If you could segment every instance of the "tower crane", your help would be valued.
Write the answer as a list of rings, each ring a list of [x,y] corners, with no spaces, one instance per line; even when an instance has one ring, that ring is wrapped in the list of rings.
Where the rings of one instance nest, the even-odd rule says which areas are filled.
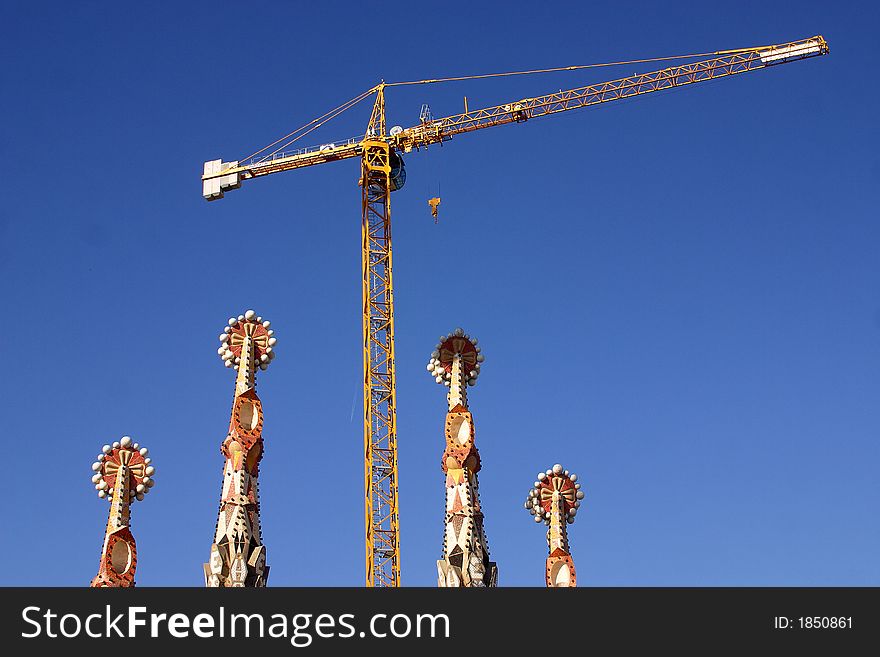
[[[226,162],[219,160],[205,162],[202,178],[204,199],[217,200],[246,180],[340,160],[360,157],[363,329],[364,447],[366,586],[400,586],[400,569],[393,294],[390,193],[401,188],[406,180],[402,154],[447,141],[458,135],[511,123],[521,123],[541,117],[749,72],[780,64],[828,54],[827,41],[819,35],[786,43],[691,55],[619,63],[632,63],[712,56],[650,72],[469,111],[465,103],[465,112],[435,119],[425,105],[417,125],[386,130],[385,88],[405,84],[425,84],[470,78],[455,78],[379,84],[300,129],[302,137],[365,98],[374,97],[373,109],[364,135],[344,141],[291,151],[284,149],[298,137],[278,146],[282,139],[241,160]],[[544,72],[527,71],[469,77],[476,78]],[[573,66],[549,71],[575,70],[589,66]]]

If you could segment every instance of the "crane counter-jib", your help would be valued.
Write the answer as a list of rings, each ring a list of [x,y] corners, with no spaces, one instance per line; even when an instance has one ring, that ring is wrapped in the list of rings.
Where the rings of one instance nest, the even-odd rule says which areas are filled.
[[[360,142],[350,142],[343,145],[327,144],[290,155],[283,155],[247,164],[236,161],[226,162],[215,160],[205,162],[203,176],[203,195],[206,200],[215,200],[223,197],[225,191],[239,188],[242,180],[263,176],[274,173],[360,156],[364,152]]]

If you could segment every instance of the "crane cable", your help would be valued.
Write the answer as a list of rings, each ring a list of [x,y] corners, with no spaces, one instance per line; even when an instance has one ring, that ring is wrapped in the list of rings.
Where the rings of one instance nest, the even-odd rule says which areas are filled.
[[[238,161],[245,162],[294,135],[296,136],[269,153],[260,158],[261,162],[274,155],[296,141],[352,107],[375,91],[375,87],[366,91],[307,123],[270,144],[247,156]],[[301,135],[296,134],[304,130]]]
[[[610,62],[542,69],[473,75],[420,80],[385,83],[388,87],[470,80],[533,74],[569,71],[591,68],[607,67],[630,64],[645,63],[702,57],[733,52],[747,52],[757,50],[757,48],[745,48],[734,51],[720,51],[661,57]]]
[[[282,137],[239,161],[245,162],[285,140],[290,139],[274,150],[261,157],[259,163],[264,161],[355,105],[376,91],[382,86],[389,87],[471,80],[545,73],[569,71],[634,64],[685,59],[738,52],[758,51],[759,47],[731,50],[628,60],[561,67],[452,77],[384,83],[373,87]]]

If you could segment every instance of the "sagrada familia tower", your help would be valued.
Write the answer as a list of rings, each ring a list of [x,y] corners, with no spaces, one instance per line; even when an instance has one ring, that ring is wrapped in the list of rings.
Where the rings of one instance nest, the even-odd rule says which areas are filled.
[[[476,384],[484,358],[475,338],[465,334],[461,328],[456,328],[454,332],[441,337],[426,368],[436,382],[448,388],[448,410],[445,423],[446,446],[441,459],[441,468],[446,477],[446,504],[443,546],[443,558],[437,562],[439,587],[495,587],[497,583],[497,566],[490,559],[479,498],[478,473],[481,467],[479,453],[475,445],[473,416],[468,408],[466,388]]]
[[[221,345],[217,351],[227,368],[236,369],[235,391],[228,434],[219,448],[225,459],[220,506],[209,562],[204,565],[206,587],[263,587],[268,579],[269,567],[266,563],[266,549],[261,540],[258,488],[259,465],[263,452],[262,428],[263,424],[262,406],[255,389],[256,369],[265,370],[274,358],[276,339],[269,323],[251,309],[242,315],[230,318],[220,337]]]
[[[551,468],[539,474],[529,493],[524,506],[534,517],[536,523],[543,523],[548,526],[547,537],[549,552],[545,567],[545,580],[548,588],[576,587],[576,573],[569,547],[566,525],[573,523],[584,494],[575,474],[565,470],[561,464],[556,464]]]
[[[203,565],[206,587],[264,587],[270,573],[261,536],[258,485],[259,466],[263,453],[263,409],[255,388],[256,369],[265,370],[274,359],[276,339],[269,323],[252,310],[230,319],[221,336],[217,352],[227,368],[237,372],[229,429],[219,448],[225,460],[219,512],[209,562]],[[479,496],[480,455],[475,443],[474,417],[468,407],[467,388],[476,385],[484,359],[477,339],[458,328],[439,339],[426,368],[433,379],[447,389],[447,412],[445,422],[445,447],[439,464],[445,476],[445,508],[442,558],[437,561],[438,587],[497,587],[498,567],[490,558]],[[127,436],[103,447],[92,467],[92,481],[99,497],[111,503],[98,573],[91,582],[91,587],[134,587],[138,553],[131,529],[131,503],[143,500],[155,484],[155,469],[146,449]],[[568,542],[567,525],[573,523],[584,496],[578,477],[558,464],[538,475],[524,505],[537,522],[546,524],[549,554],[545,564],[545,583],[550,588],[576,587],[577,577]]]
[[[110,507],[98,574],[91,582],[91,587],[134,587],[137,558],[136,544],[131,529],[131,505],[133,501],[142,501],[154,484],[155,467],[151,463],[147,448],[143,447],[125,435],[120,440],[104,446],[92,466],[94,473],[92,478],[98,497],[109,501]]]

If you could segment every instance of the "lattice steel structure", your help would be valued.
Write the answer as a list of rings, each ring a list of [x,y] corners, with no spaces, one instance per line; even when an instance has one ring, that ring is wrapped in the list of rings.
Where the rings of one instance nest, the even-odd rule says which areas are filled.
[[[366,555],[367,586],[400,586],[400,571],[395,372],[390,190],[392,185],[390,149],[385,142],[365,142],[361,183],[362,191],[363,352],[364,384],[364,451]]]

